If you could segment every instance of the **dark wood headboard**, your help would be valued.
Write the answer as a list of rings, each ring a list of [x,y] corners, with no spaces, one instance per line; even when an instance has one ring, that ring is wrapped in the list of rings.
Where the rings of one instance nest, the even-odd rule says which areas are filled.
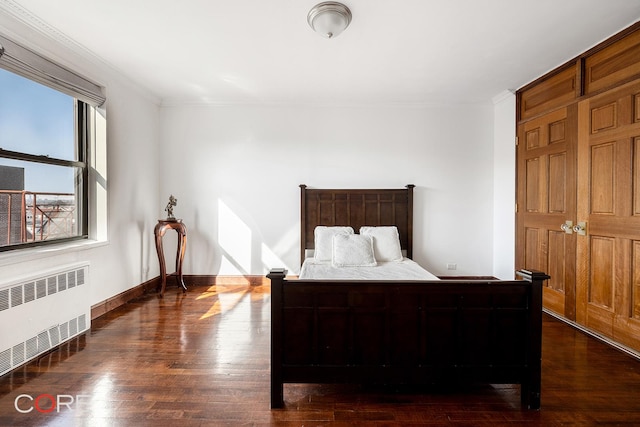
[[[361,226],[386,226],[395,225],[398,229],[402,249],[406,251],[406,256],[412,259],[413,227],[413,190],[415,186],[411,184],[401,189],[313,189],[301,184],[301,243],[300,262],[304,262],[306,249],[314,249],[314,230],[317,225],[332,226],[352,226],[357,233]]]

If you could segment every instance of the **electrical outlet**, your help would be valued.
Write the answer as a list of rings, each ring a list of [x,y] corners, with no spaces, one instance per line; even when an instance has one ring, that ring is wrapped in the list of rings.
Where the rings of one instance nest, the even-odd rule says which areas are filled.
[[[457,264],[455,263],[447,263],[447,270],[457,270]]]

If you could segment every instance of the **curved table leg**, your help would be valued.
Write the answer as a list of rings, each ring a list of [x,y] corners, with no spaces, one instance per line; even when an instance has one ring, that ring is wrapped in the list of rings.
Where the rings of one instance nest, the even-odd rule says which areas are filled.
[[[161,281],[160,286],[160,296],[162,297],[165,291],[167,278],[166,265],[163,248],[163,237],[167,229],[175,229],[178,234],[178,245],[176,257],[176,273],[175,273],[178,284],[185,293],[187,288],[184,282],[182,268],[184,257],[186,250],[186,243],[187,233],[186,226],[180,221],[164,221],[160,220],[154,230],[156,248],[159,260]]]
[[[180,229],[177,229],[178,233],[178,246],[176,258],[176,278],[179,286],[181,286],[183,290],[183,293],[186,292],[187,288],[184,282],[183,276],[182,269],[183,262],[186,249],[186,241],[187,237],[186,234],[186,230],[184,227]]]
[[[159,290],[162,297],[166,286],[167,273],[166,275],[166,264],[164,256],[163,247],[163,238],[165,231],[165,227],[160,223],[158,223],[155,228],[155,240],[156,248],[159,260],[161,281]]]

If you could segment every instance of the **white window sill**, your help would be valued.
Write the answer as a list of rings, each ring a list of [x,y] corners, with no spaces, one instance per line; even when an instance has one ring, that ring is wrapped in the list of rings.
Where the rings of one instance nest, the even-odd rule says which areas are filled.
[[[35,247],[26,249],[20,249],[4,252],[0,252],[0,266],[32,261],[59,255],[97,248],[108,245],[109,241],[102,241],[87,239],[77,241],[51,245]]]

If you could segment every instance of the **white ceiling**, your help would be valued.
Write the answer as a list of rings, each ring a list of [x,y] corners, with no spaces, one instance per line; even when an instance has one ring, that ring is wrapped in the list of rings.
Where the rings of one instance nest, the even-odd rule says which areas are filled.
[[[259,103],[384,104],[485,103],[507,89],[516,89],[572,58],[640,18],[640,0],[343,0],[354,16],[350,27],[336,39],[326,39],[314,33],[306,23],[307,12],[321,0],[93,0],[0,0],[1,7],[61,41],[78,46],[90,57],[97,57],[158,97],[164,104],[187,103]]]

